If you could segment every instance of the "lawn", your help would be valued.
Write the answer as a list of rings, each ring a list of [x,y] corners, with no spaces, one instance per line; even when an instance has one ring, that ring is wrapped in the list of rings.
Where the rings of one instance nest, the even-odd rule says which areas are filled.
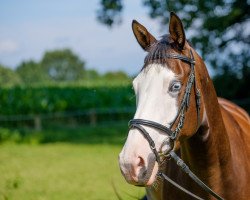
[[[121,174],[119,169],[117,157],[122,147],[120,139],[124,140],[124,135],[119,135],[118,139],[110,138],[111,143],[109,143],[108,136],[105,132],[106,127],[94,129],[96,130],[104,130],[103,135],[99,132],[99,141],[96,134],[91,140],[90,131],[96,132],[92,128],[88,128],[88,133],[82,138],[81,142],[75,142],[75,139],[67,143],[65,137],[67,131],[74,135],[74,130],[66,129],[61,133],[64,137],[63,141],[43,144],[31,144],[24,143],[18,144],[6,142],[0,145],[0,200],[58,200],[86,200],[107,200],[118,199],[112,186],[114,184],[119,194],[126,200],[140,198],[144,193],[144,189],[133,186],[126,183]],[[53,132],[50,129],[45,135]],[[80,132],[78,128],[76,133]],[[117,130],[121,129],[117,126]]]

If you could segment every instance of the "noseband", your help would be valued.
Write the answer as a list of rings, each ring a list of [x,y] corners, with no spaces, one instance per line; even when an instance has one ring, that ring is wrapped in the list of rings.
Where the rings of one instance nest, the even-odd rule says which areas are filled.
[[[176,116],[172,123],[171,123],[169,128],[163,125],[153,121],[142,119],[133,119],[129,121],[129,129],[138,129],[149,143],[151,149],[155,156],[156,160],[160,165],[165,159],[163,158],[173,158],[176,162],[179,167],[185,172],[200,186],[207,192],[216,198],[216,199],[223,200],[219,195],[214,192],[206,185],[194,174],[192,172],[189,168],[179,156],[177,156],[173,149],[174,147],[174,143],[177,139],[180,132],[183,127],[185,119],[185,115],[189,107],[190,103],[190,98],[191,90],[194,85],[195,89],[195,98],[196,102],[197,122],[197,127],[199,126],[200,118],[200,92],[197,88],[195,78],[195,72],[194,65],[195,67],[195,62],[192,51],[190,49],[190,58],[179,54],[167,54],[162,57],[164,59],[178,59],[184,62],[189,63],[191,68],[190,72],[186,86],[184,95],[180,105],[180,107]],[[154,142],[147,131],[142,126],[152,127],[151,128],[157,129],[168,136],[170,140],[171,149],[164,152],[157,152],[157,150]],[[187,190],[172,180],[160,171],[158,175],[162,177],[170,183],[184,192],[188,194],[196,199],[202,200],[203,199]],[[174,124],[177,124],[174,130],[172,131]],[[164,140],[161,147],[161,149],[166,141]]]

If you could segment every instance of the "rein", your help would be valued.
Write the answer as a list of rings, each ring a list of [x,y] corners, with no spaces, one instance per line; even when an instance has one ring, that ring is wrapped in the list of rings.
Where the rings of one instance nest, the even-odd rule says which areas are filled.
[[[132,129],[134,128],[139,130],[148,142],[152,151],[155,155],[156,161],[160,164],[165,160],[160,158],[166,158],[173,159],[180,168],[186,173],[201,187],[208,193],[215,197],[215,198],[219,200],[223,200],[223,198],[218,195],[205,184],[195,175],[178,155],[177,156],[173,149],[174,147],[174,142],[175,142],[180,132],[183,127],[185,119],[185,115],[189,107],[191,90],[194,85],[195,89],[196,108],[197,114],[197,126],[199,125],[200,119],[200,91],[197,89],[195,81],[195,71],[194,67],[195,63],[194,57],[192,52],[190,49],[190,58],[177,54],[168,54],[164,55],[163,59],[178,59],[182,61],[186,62],[190,64],[191,70],[188,79],[183,98],[181,102],[180,107],[176,116],[169,128],[163,125],[153,121],[141,119],[133,119],[129,121],[129,128]],[[169,136],[171,143],[171,149],[164,152],[157,152],[154,141],[153,141],[148,132],[144,129],[142,125],[160,130],[168,136]],[[160,176],[179,189],[196,199],[203,200],[203,199],[189,191],[184,188],[172,180],[163,173],[158,171],[158,176]],[[174,124],[178,123],[173,131],[172,129]],[[164,145],[165,140],[164,140],[161,147]]]

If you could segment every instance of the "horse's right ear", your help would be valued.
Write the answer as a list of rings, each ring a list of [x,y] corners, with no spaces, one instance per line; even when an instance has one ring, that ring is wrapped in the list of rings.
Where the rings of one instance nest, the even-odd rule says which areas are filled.
[[[150,34],[144,26],[139,23],[135,20],[133,20],[132,25],[133,32],[138,42],[142,48],[146,51],[148,51],[149,47],[154,43],[156,42],[156,41],[155,37]]]
[[[179,48],[181,50],[182,50],[185,44],[186,39],[184,30],[183,25],[179,17],[173,12],[172,13],[171,11],[170,16],[169,31],[171,36]]]

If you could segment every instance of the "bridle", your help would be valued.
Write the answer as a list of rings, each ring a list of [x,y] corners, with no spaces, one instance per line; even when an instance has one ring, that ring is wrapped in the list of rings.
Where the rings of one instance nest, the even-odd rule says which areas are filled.
[[[149,143],[151,148],[154,153],[156,157],[156,161],[158,162],[160,161],[160,157],[157,152],[155,148],[155,144],[148,133],[147,132],[141,125],[142,125],[154,128],[159,130],[168,135],[172,142],[173,143],[177,138],[184,124],[185,116],[185,114],[189,106],[190,102],[190,97],[192,86],[194,85],[196,93],[195,94],[196,103],[197,119],[197,126],[198,126],[200,119],[200,93],[195,82],[195,69],[194,71],[195,62],[192,51],[190,49],[190,58],[187,57],[182,55],[176,54],[168,54],[164,55],[164,59],[178,59],[190,64],[191,69],[190,72],[186,86],[182,101],[181,102],[178,112],[176,116],[172,122],[169,128],[156,122],[148,120],[140,119],[133,119],[129,121],[129,129],[136,128],[142,133]],[[161,156],[165,156],[168,155],[169,151],[165,152],[160,152]],[[176,128],[172,131],[173,126],[177,123]],[[172,148],[171,151],[173,149],[173,145],[172,144]]]
[[[184,162],[174,151],[174,143],[177,139],[181,130],[183,127],[185,119],[185,115],[189,107],[190,103],[190,96],[193,85],[195,89],[195,94],[197,117],[197,130],[200,122],[200,100],[201,96],[195,80],[195,68],[194,70],[195,62],[194,57],[192,52],[190,49],[190,58],[179,54],[166,54],[160,59],[178,59],[189,64],[191,68],[190,72],[186,86],[184,95],[180,105],[180,107],[176,116],[169,128],[163,125],[153,121],[142,119],[133,119],[129,121],[129,129],[138,129],[149,143],[151,149],[154,154],[157,161],[159,165],[163,163],[166,158],[170,159],[172,158],[176,161],[177,165],[185,172],[199,185],[207,192],[217,199],[222,200],[224,199],[213,191],[206,185],[194,174],[192,172],[189,168]],[[152,128],[157,129],[169,136],[168,141],[170,138],[171,149],[164,152],[157,152],[156,148],[155,143],[150,136],[143,126],[151,127]],[[170,183],[184,192],[197,199],[202,200],[200,197],[192,193],[181,186],[172,180],[163,173],[158,171],[158,176],[162,177]],[[163,146],[166,141],[164,140],[161,146]],[[172,130],[175,123],[176,125],[174,130]]]

